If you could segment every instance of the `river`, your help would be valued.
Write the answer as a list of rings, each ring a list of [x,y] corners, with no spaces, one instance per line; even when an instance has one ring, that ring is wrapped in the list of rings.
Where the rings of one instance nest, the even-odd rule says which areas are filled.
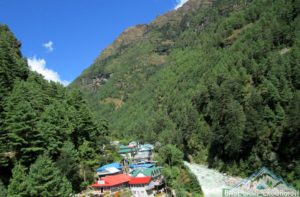
[[[222,192],[223,188],[229,188],[224,181],[229,178],[228,177],[217,171],[209,168],[203,165],[193,164],[187,162],[183,162],[191,171],[197,178],[198,181],[201,186],[203,192],[205,197],[222,197]]]

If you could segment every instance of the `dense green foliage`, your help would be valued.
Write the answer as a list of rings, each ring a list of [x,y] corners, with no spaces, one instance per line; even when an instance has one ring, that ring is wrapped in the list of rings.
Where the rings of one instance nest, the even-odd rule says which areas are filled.
[[[28,78],[28,69],[26,66],[26,61],[22,58],[19,50],[20,44],[14,37],[13,35],[6,26],[1,26],[0,37],[0,96],[0,129],[4,122],[3,116],[4,106],[4,100],[12,89],[13,87],[14,81],[20,79],[20,80]],[[0,138],[1,142],[5,142],[7,134],[1,129],[0,130]],[[6,144],[2,143],[0,145],[1,151],[7,148]],[[0,156],[0,163],[5,165],[6,161]]]
[[[102,153],[112,154],[113,151],[106,137],[107,133],[107,129],[102,121],[96,121],[79,91],[66,89],[62,85],[44,80],[42,76],[30,71],[25,60],[22,56],[20,50],[21,45],[14,37],[7,26],[0,25],[0,139],[0,182],[1,192],[7,187],[7,196],[69,196],[69,194],[80,191],[82,185],[90,184],[94,179],[94,174],[85,172],[94,172],[95,168],[102,162],[110,161],[112,158],[100,157]]]
[[[27,176],[26,172],[25,171],[25,167],[19,164],[16,164],[12,171],[12,178],[10,179],[10,183],[9,183],[7,195],[9,196],[16,197],[24,197],[29,195],[28,189]]]
[[[300,189],[299,109],[300,88],[300,0],[255,0],[251,1],[237,0],[219,0],[209,7],[188,11],[178,20],[171,17],[160,26],[155,22],[150,24],[142,37],[114,48],[114,52],[105,59],[99,59],[71,85],[83,88],[91,107],[99,117],[106,117],[113,134],[119,138],[130,137],[146,141],[176,144],[183,152],[192,156],[195,161],[207,163],[211,166],[230,173],[245,176],[265,165],[269,167]],[[105,83],[98,84],[93,82],[104,78]],[[196,1],[190,1],[192,8]]]
[[[192,196],[199,197],[203,196],[201,188],[196,178],[183,164],[183,154],[175,145],[167,144],[159,148],[156,158],[161,165],[163,166],[162,172],[165,178],[167,188],[171,188],[175,189],[176,195],[182,197]]]
[[[37,196],[35,197],[44,196],[69,196],[72,191],[72,187],[70,182],[66,179],[66,177],[61,175],[61,171],[58,169],[47,155],[42,155],[37,159],[35,163],[31,165],[28,177],[28,188],[30,196]]]
[[[6,197],[7,195],[7,190],[2,181],[0,179],[0,188],[1,194],[0,192],[0,197]]]

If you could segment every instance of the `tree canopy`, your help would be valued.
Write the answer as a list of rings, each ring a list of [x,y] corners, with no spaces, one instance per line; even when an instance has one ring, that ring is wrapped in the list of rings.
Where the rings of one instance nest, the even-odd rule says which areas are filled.
[[[197,1],[188,1],[187,6],[183,9],[170,13],[146,26],[146,30],[140,37],[117,46],[110,47],[111,52],[101,56],[71,84],[71,87],[79,87],[83,90],[89,105],[99,119],[106,116],[112,135],[121,138],[135,138],[154,143],[158,141],[163,144],[170,143],[175,145],[186,154],[193,156],[194,160],[233,174],[250,174],[263,165],[269,166],[288,181],[295,183],[300,174],[292,175],[299,164],[299,132],[297,99],[299,90],[299,47],[300,33],[299,0],[258,1],[222,0],[218,1],[205,1],[207,6],[199,5]],[[100,85],[97,80],[103,81]]]
[[[8,196],[67,196],[71,193],[80,191],[82,189],[80,185],[85,179],[93,180],[93,174],[89,174],[84,177],[80,172],[87,167],[81,166],[82,160],[87,158],[79,156],[80,147],[84,142],[88,143],[90,149],[98,153],[107,151],[104,144],[109,143],[105,140],[107,132],[107,127],[104,122],[95,119],[80,91],[76,90],[69,90],[58,83],[45,81],[42,76],[34,72],[30,71],[25,58],[23,58],[20,49],[21,44],[14,36],[7,26],[0,24],[0,137],[0,180],[3,181],[4,185],[8,185]],[[91,172],[101,163],[97,154],[89,155],[89,159],[94,162],[87,164]]]

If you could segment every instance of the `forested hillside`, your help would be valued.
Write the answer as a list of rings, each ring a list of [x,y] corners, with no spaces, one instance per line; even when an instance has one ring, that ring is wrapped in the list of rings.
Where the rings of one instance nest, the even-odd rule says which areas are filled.
[[[119,138],[140,139],[149,142],[157,142],[174,144],[187,154],[193,156],[194,161],[207,163],[212,167],[237,175],[245,176],[264,165],[273,169],[291,183],[300,188],[300,147],[299,143],[300,83],[300,0],[225,0],[211,1],[191,0],[178,10],[159,17],[149,25],[140,25],[127,30],[95,60],[91,67],[84,71],[70,87],[80,87],[84,92],[90,107],[97,115],[98,119],[105,117],[113,135]]]
[[[42,76],[29,70],[26,59],[22,57],[20,50],[21,44],[14,36],[7,26],[0,24],[0,130],[0,196],[68,196],[72,193],[78,192],[88,184],[94,180],[94,168],[99,166],[99,161],[104,162],[112,161],[114,156],[108,140],[106,139],[107,129],[103,122],[95,120],[80,92],[75,90],[73,91],[68,90],[61,85],[57,83],[45,81]]]

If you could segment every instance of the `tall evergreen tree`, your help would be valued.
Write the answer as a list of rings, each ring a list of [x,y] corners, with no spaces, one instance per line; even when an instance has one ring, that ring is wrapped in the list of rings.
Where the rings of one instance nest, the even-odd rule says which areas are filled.
[[[46,143],[47,149],[51,155],[57,157],[59,153],[60,148],[63,146],[64,141],[67,141],[70,135],[72,134],[73,130],[73,125],[70,119],[69,107],[65,102],[61,102],[55,101],[54,103],[46,107],[45,111],[42,114],[40,120],[38,124],[38,130],[43,133],[43,138]]]
[[[26,79],[29,72],[25,59],[23,59],[20,50],[21,43],[15,38],[13,34],[6,25],[0,25],[0,96],[1,94],[0,100],[0,108],[3,100],[5,97],[13,87],[14,81],[16,79]],[[1,108],[0,109],[0,113],[2,111]]]
[[[169,144],[167,144],[159,149],[159,154],[162,158],[164,163],[168,164],[170,166],[180,166],[182,164],[183,154],[176,146]]]
[[[84,182],[85,182],[89,181],[93,179],[93,175],[90,174],[90,172],[93,172],[94,168],[98,165],[99,161],[99,156],[94,149],[92,145],[89,141],[84,141],[80,147],[79,148],[80,165],[83,178]]]
[[[79,159],[79,155],[78,152],[72,142],[68,141],[66,141],[60,150],[60,154],[56,162],[57,167],[58,167],[64,176],[71,182],[73,190],[79,192],[80,184],[82,180],[80,177]]]
[[[6,182],[12,181],[9,190],[10,194],[14,197],[13,188],[16,187],[17,181],[24,171],[23,167],[16,163],[32,167],[29,174],[30,186],[28,192],[30,192],[29,196],[64,196],[70,193],[72,188],[68,180],[70,180],[75,191],[79,191],[82,180],[80,176],[80,164],[84,164],[84,169],[88,169],[89,176],[89,180],[92,180],[94,171],[93,168],[98,161],[98,154],[104,151],[103,146],[103,137],[98,140],[102,133],[102,129],[94,118],[83,98],[79,91],[69,91],[61,85],[57,83],[44,80],[43,76],[29,70],[26,61],[22,56],[20,49],[21,44],[15,38],[6,25],[0,25],[0,143],[0,172],[0,178]],[[32,164],[46,149],[53,161],[48,158],[42,157]],[[79,158],[78,149],[86,140],[88,147],[81,149],[83,152]],[[19,186],[21,189],[25,187],[22,182]],[[11,172],[14,165],[15,167],[12,173],[13,177],[11,179]],[[88,158],[87,162],[82,160]],[[49,167],[49,170],[43,169]],[[19,192],[23,197],[23,193]],[[14,191],[19,191],[18,188]]]
[[[97,142],[96,141],[96,139],[100,136],[101,136],[105,135],[104,131],[106,130],[102,129],[102,132],[100,127],[98,124],[95,120],[92,113],[91,112],[88,108],[86,104],[84,102],[78,110],[74,111],[73,112],[73,120],[75,127],[74,126],[74,131],[71,136],[74,143],[77,147],[81,144],[82,144],[84,140]],[[96,144],[95,143],[91,144],[96,148]]]
[[[7,99],[5,105],[5,120],[4,124],[7,135],[8,142],[7,146],[14,152],[19,161],[29,164],[30,162],[34,161],[38,154],[43,150],[42,143],[41,133],[37,130],[36,125],[38,117],[31,103],[25,99],[27,94],[26,93],[26,88],[23,90],[24,82],[20,82],[16,84],[16,85],[10,96]]]
[[[5,99],[13,88],[15,80],[18,79],[23,80],[27,78],[29,71],[25,59],[23,59],[20,50],[21,43],[15,38],[13,34],[6,25],[0,24],[0,142],[7,141],[7,132],[4,128],[3,123],[4,125],[4,113],[3,115],[4,107],[4,101]],[[9,165],[9,158],[1,156],[0,159],[0,167],[4,167]],[[7,145],[1,142],[0,147],[0,154],[4,154],[9,151]]]
[[[28,189],[28,185],[27,181],[28,181],[25,167],[19,164],[16,164],[12,171],[12,177],[10,180],[10,182],[8,188],[7,196],[10,197],[24,197],[29,196],[27,189]]]
[[[73,107],[69,109],[70,115],[70,119],[72,122],[74,126],[74,130],[71,135],[72,141],[73,141],[76,148],[77,148],[82,144],[84,140],[90,141],[97,142],[97,137],[107,135],[107,125],[104,124],[102,120],[100,121],[95,119],[93,114],[92,113],[83,97],[82,93],[79,91],[75,89],[68,92],[67,97],[67,104],[71,105]],[[98,144],[94,143],[93,144],[93,145],[96,149],[97,145]]]
[[[69,196],[72,192],[72,187],[70,183],[67,179],[55,165],[49,157],[45,154],[44,154],[37,159],[35,163],[31,165],[28,177],[28,189],[30,196],[35,197],[43,196],[44,197],[52,197]]]

